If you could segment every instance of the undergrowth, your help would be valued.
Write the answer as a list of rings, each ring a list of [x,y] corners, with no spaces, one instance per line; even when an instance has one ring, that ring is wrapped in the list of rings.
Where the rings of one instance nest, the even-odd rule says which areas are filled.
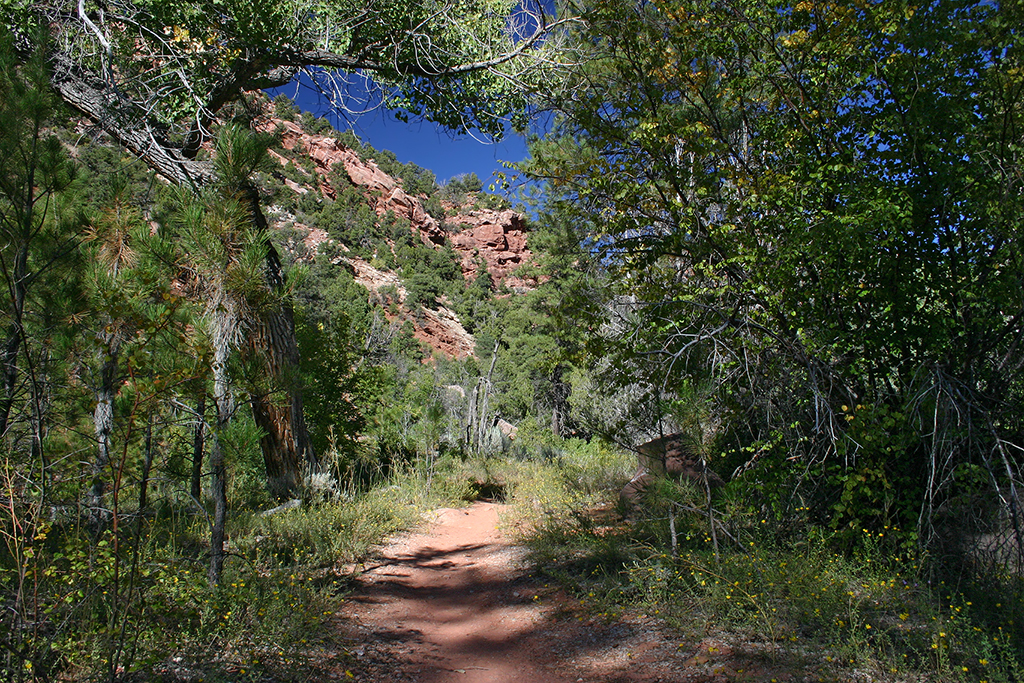
[[[0,673],[0,680],[110,680],[162,678],[175,681],[304,680],[332,675],[345,676],[348,655],[342,643],[331,642],[334,630],[326,626],[343,602],[356,563],[387,535],[417,522],[425,509],[462,503],[472,494],[468,476],[459,460],[443,459],[411,463],[368,491],[319,495],[316,502],[266,515],[256,510],[234,510],[229,517],[227,560],[219,585],[211,587],[207,578],[209,524],[207,516],[183,500],[163,499],[155,516],[127,518],[98,539],[79,523],[47,524],[21,559],[27,590],[20,599],[36,601],[35,611],[48,617],[45,628],[23,631],[21,647],[34,654],[15,666],[9,657]],[[0,565],[3,580],[10,584],[18,577]]]
[[[657,617],[695,642],[711,634],[733,637],[774,652],[817,653],[813,660],[831,673],[815,675],[846,681],[856,669],[882,680],[925,678],[932,680],[995,683],[1024,680],[1024,641],[1020,577],[1008,574],[948,582],[939,579],[934,560],[914,555],[887,530],[861,530],[862,538],[851,546],[847,532],[838,543],[834,533],[811,525],[782,539],[755,515],[715,511],[715,535],[708,520],[705,493],[684,485],[662,485],[635,520],[624,522],[609,513],[632,459],[592,458],[521,462],[508,477],[519,482],[511,495],[517,518],[529,523],[517,525],[538,569],[568,588],[593,613],[613,621],[627,611]],[[668,512],[673,511],[677,550],[673,554]]]

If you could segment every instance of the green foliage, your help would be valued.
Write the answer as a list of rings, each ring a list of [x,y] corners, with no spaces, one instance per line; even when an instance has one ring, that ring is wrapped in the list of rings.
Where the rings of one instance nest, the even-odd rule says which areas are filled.
[[[956,501],[982,482],[957,478],[959,469],[980,466],[1001,474],[983,485],[1002,491],[1018,478],[1018,461],[998,444],[1020,443],[1021,425],[1019,380],[1001,369],[1022,362],[1014,340],[1021,332],[1019,176],[1020,101],[1016,8],[942,1],[923,7],[894,2],[859,8],[783,2],[723,6],[697,0],[674,5],[606,3],[588,9],[581,38],[596,51],[577,79],[551,91],[550,106],[560,112],[550,135],[534,144],[525,172],[548,182],[547,210],[574,239],[567,250],[587,271],[607,273],[573,301],[573,316],[596,333],[587,343],[592,354],[621,370],[619,386],[646,385],[669,404],[686,381],[714,384],[724,445],[735,453],[750,447],[746,464],[792,475],[750,474],[785,490],[790,502],[772,501],[778,490],[758,486],[763,501],[793,509],[803,500],[847,530],[895,522],[926,545],[939,540],[938,501]]]
[[[272,502],[267,486],[266,470],[259,441],[263,434],[254,421],[249,411],[239,411],[218,437],[225,452],[225,457],[231,475],[228,484],[228,495],[233,504],[244,509],[252,509],[270,506]]]
[[[454,193],[474,193],[479,192],[483,189],[483,184],[476,174],[472,172],[454,176],[445,184],[445,188]]]
[[[481,367],[488,367],[497,344],[497,355],[494,366],[495,391],[492,403],[495,414],[515,423],[532,415],[549,428],[570,434],[575,428],[568,402],[569,388],[565,381],[571,369],[572,342],[550,314],[552,290],[544,286],[520,296],[491,299],[490,274],[482,267],[475,282],[465,291],[459,310],[464,320],[473,321],[470,328],[476,336]]]
[[[6,293],[0,315],[3,328],[2,383],[0,390],[0,430],[6,445],[35,459],[41,457],[40,440],[45,430],[42,398],[44,389],[37,371],[66,340],[64,317],[79,313],[77,238],[86,221],[77,169],[52,129],[64,116],[58,102],[47,87],[48,71],[43,52],[38,52],[21,65],[16,61],[10,36],[0,40],[0,117],[4,122],[0,135],[0,251],[0,280]]]
[[[407,221],[400,219],[392,219],[392,231],[395,259],[407,290],[406,306],[414,310],[420,306],[436,309],[442,296],[452,300],[462,293],[464,285],[459,259],[449,245],[439,249],[423,243],[417,235],[414,236]]]
[[[327,256],[321,256],[315,263],[296,294],[301,307],[296,323],[305,389],[304,398],[310,425],[310,434],[317,452],[326,453],[329,448],[339,449],[350,457],[355,457],[357,438],[365,426],[365,418],[357,405],[369,400],[362,385],[374,371],[374,366],[382,361],[381,350],[367,347],[364,343],[370,336],[374,321],[369,309],[367,291],[356,283],[349,270],[332,264]],[[357,365],[365,371],[361,373],[353,370]]]
[[[405,164],[399,162],[396,155],[388,150],[377,150],[367,146],[364,150],[365,158],[372,158],[381,170],[392,177],[400,180],[405,191],[411,196],[432,196],[437,189],[436,177],[433,172],[410,162]]]
[[[858,530],[861,538],[852,552],[839,552],[832,531],[803,522],[789,538],[780,538],[767,517],[731,507],[730,490],[709,509],[703,492],[686,482],[659,481],[638,519],[627,525],[609,509],[608,499],[621,485],[635,459],[623,455],[601,458],[594,445],[553,444],[546,434],[540,438],[546,452],[565,450],[546,462],[536,458],[516,464],[490,465],[512,487],[513,519],[519,519],[535,565],[579,598],[586,611],[610,621],[620,617],[665,620],[689,648],[708,634],[728,642],[743,642],[751,654],[762,650],[781,666],[792,657],[822,678],[846,678],[852,669],[905,678],[924,676],[945,681],[1015,680],[1024,653],[1020,621],[1019,576],[1005,574],[996,582],[950,582],[931,576],[926,564],[892,529]],[[668,553],[669,510],[674,507],[678,550]],[[804,665],[800,652],[816,654]],[[707,513],[710,509],[716,522],[713,532]],[[530,432],[523,435],[532,441],[539,435]]]
[[[274,97],[273,101],[275,118],[293,122],[295,118],[298,115],[299,111],[294,102],[286,95],[282,93]]]
[[[309,112],[303,112],[300,118],[300,124],[305,132],[310,135],[324,135],[331,136],[334,132],[334,128],[326,117],[317,117]]]
[[[444,223],[447,213],[441,203],[439,193],[432,193],[424,204],[424,209],[429,215],[442,224]]]
[[[468,195],[471,193],[475,196],[481,192],[483,185],[481,180],[474,173],[460,174],[452,177],[438,189],[438,195],[440,200],[451,204],[458,208],[462,207],[467,204]]]

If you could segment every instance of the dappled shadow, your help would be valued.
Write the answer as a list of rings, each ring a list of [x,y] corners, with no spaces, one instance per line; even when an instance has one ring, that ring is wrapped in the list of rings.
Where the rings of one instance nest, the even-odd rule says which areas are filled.
[[[705,635],[685,640],[648,618],[587,614],[576,600],[524,568],[508,562],[509,544],[492,530],[487,534],[450,526],[430,534],[415,535],[390,548],[356,582],[347,602],[348,637],[358,643],[354,672],[364,681],[415,681],[419,683],[574,683],[581,680],[590,683],[681,681],[724,683],[728,680],[771,680],[779,672],[801,672],[801,680],[815,678],[813,668],[779,648],[723,643]]]
[[[450,559],[455,556],[496,547],[492,544],[479,543],[465,544],[450,548],[440,548],[426,547],[418,549],[412,553],[384,558],[378,558],[378,563],[363,570],[364,574],[396,566],[406,566],[427,569],[444,569],[454,567],[457,563]]]

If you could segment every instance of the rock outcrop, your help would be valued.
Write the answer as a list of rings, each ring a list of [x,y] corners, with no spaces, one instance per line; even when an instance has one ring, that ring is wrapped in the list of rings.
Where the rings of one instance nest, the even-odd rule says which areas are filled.
[[[532,259],[532,255],[527,246],[527,231],[522,215],[512,210],[497,211],[484,209],[461,213],[448,219],[448,223],[465,226],[463,230],[451,237],[452,247],[461,256],[463,275],[469,281],[475,279],[479,271],[480,259],[484,261],[495,286],[506,285],[514,291],[536,288],[536,280],[514,277],[513,272]]]
[[[352,183],[365,189],[377,214],[382,216],[389,211],[407,219],[426,241],[435,245],[444,245],[444,234],[435,219],[426,212],[419,198],[408,195],[402,187],[400,182],[383,171],[371,160],[364,160],[352,149],[342,144],[336,138],[309,134],[294,122],[274,120],[268,125],[268,129],[280,129],[282,145],[290,151],[300,145],[314,162],[316,171],[321,178],[320,189],[327,196],[333,195],[333,189],[324,180],[337,164],[341,164]]]
[[[447,357],[461,359],[473,355],[475,348],[475,339],[462,326],[456,313],[441,305],[436,311],[424,308],[419,313],[420,319],[415,322],[415,330],[414,334],[418,340],[427,344]]]
[[[687,440],[682,433],[675,433],[645,443],[637,447],[638,469],[635,475],[620,492],[620,502],[627,511],[636,512],[642,508],[645,491],[657,477],[666,477],[693,481],[703,486],[705,482],[714,489],[723,486],[724,482],[719,475],[707,467],[706,462],[687,444]]]
[[[385,313],[389,320],[397,322],[408,320],[413,323],[415,337],[435,350],[450,358],[465,358],[473,354],[475,349],[475,338],[465,330],[455,313],[442,305],[437,310],[423,309],[415,314],[403,313]],[[397,297],[399,305],[405,301],[406,291],[400,278],[392,272],[381,271],[362,259],[354,257],[345,257],[339,260],[345,262],[352,270],[356,282],[375,294],[383,295],[382,290],[392,289]]]
[[[390,211],[409,221],[412,229],[425,244],[439,248],[449,242],[460,258],[463,275],[468,282],[475,279],[483,262],[495,287],[505,285],[514,291],[524,291],[536,286],[536,281],[513,275],[515,269],[531,260],[532,255],[527,246],[527,230],[523,216],[512,210],[497,211],[487,209],[459,211],[442,225],[426,211],[420,197],[408,195],[401,182],[382,171],[374,161],[361,159],[357,152],[332,137],[308,134],[297,122],[269,118],[262,128],[269,132],[278,130],[284,149],[306,155],[313,161],[313,173],[308,174],[308,186],[286,178],[285,185],[297,193],[306,195],[312,188],[333,199],[335,192],[327,178],[339,164],[351,182],[362,190],[379,217]],[[462,358],[474,353],[475,341],[465,330],[454,312],[442,306],[434,310],[424,309],[415,313],[405,310],[387,314],[393,320],[412,321],[416,338],[450,358]],[[338,260],[347,263],[358,282],[374,293],[390,286],[397,294],[399,308],[407,296],[401,280],[395,273],[378,270],[362,259],[344,256]],[[332,241],[325,230],[292,222],[294,228],[307,234],[301,239],[307,254],[315,255],[321,244]],[[272,151],[271,156],[284,166],[289,159]],[[448,234],[451,225],[462,227],[458,233]]]
[[[282,144],[288,151],[300,146],[314,162],[320,189],[328,197],[334,193],[326,178],[337,164],[341,164],[352,183],[364,189],[376,212],[380,217],[389,211],[408,220],[423,242],[437,247],[444,245],[449,236],[442,225],[426,211],[420,198],[406,194],[400,182],[382,171],[374,161],[361,159],[356,152],[334,138],[308,134],[295,122],[272,119],[266,126],[266,130],[280,129]],[[460,255],[464,277],[470,282],[478,275],[480,259],[484,260],[495,287],[506,285],[517,292],[536,287],[536,280],[512,277],[513,271],[533,258],[527,246],[527,230],[523,215],[511,210],[498,211],[482,209],[460,212],[446,220],[447,225],[463,226],[462,230],[450,236],[452,247]],[[284,157],[276,155],[281,164],[288,163]],[[299,186],[291,188],[298,192],[306,190]]]

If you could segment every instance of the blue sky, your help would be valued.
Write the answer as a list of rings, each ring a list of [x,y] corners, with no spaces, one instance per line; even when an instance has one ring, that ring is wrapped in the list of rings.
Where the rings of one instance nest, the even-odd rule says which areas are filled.
[[[295,83],[273,90],[272,94],[283,93],[294,99],[300,110],[327,117],[335,127],[341,130],[351,127],[362,141],[377,149],[391,150],[403,164],[411,162],[434,172],[440,183],[456,175],[473,172],[483,181],[485,189],[492,180],[494,172],[502,170],[501,161],[519,162],[527,156],[525,142],[520,136],[510,135],[498,143],[484,142],[482,136],[473,137],[466,135],[455,137],[443,128],[427,121],[406,123],[395,120],[389,112],[381,108],[358,116],[349,115],[344,120],[333,114],[328,102],[319,99],[313,89]]]

